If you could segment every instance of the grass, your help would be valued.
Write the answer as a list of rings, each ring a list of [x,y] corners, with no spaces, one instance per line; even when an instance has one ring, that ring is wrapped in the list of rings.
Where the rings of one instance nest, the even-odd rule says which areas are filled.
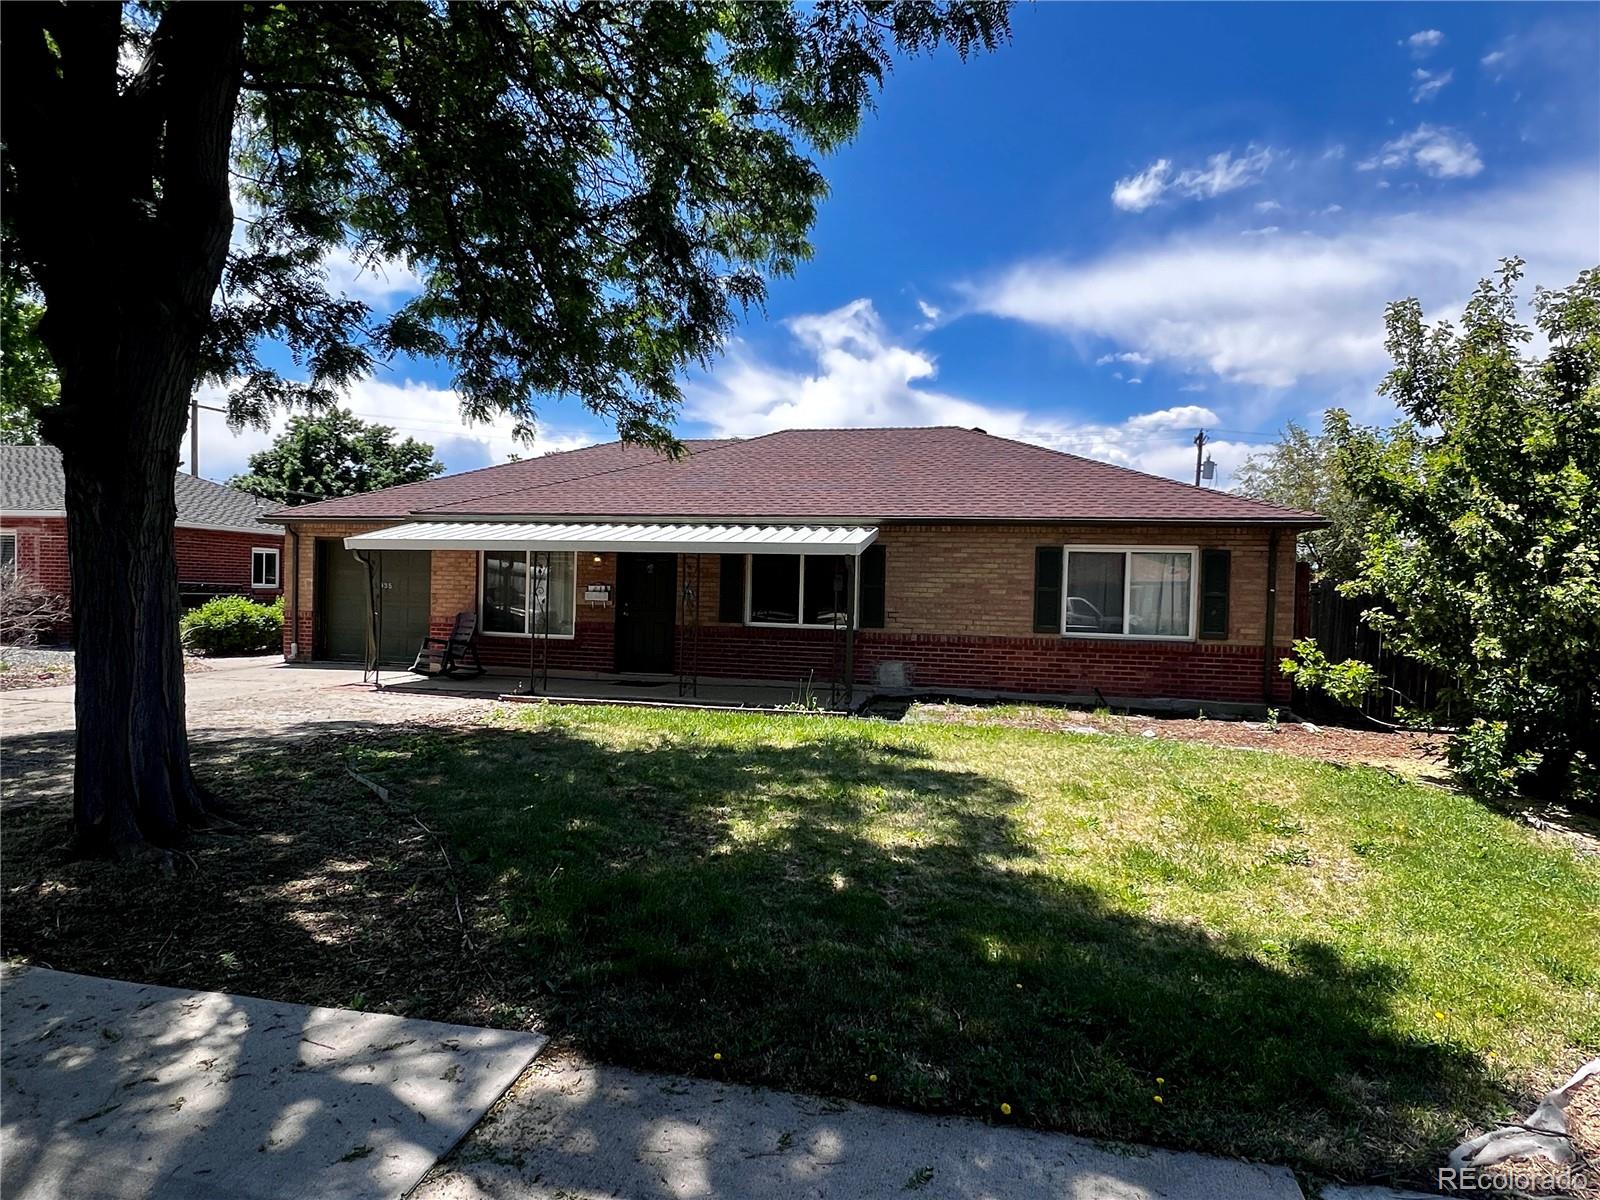
[[[603,1059],[1087,1133],[1273,1159],[1337,1174],[1415,1178],[1429,1158],[1600,1048],[1600,865],[1451,793],[1381,772],[1145,739],[756,715],[541,707],[514,709],[494,733],[435,732],[358,752],[357,763],[414,802],[488,883],[508,940],[540,973],[544,1017],[564,1039]]]
[[[64,777],[69,740],[8,738],[3,951],[61,969],[453,1020],[539,1026],[597,1059],[1104,1137],[1288,1162],[1313,1173],[1414,1183],[1465,1133],[1520,1109],[1600,1046],[1600,858],[1489,812],[1464,796],[1371,769],[1152,738],[1072,734],[981,723],[892,722],[642,709],[516,705],[486,725],[390,727],[315,741],[249,737],[200,744],[202,775],[240,808],[241,827],[198,838],[171,878],[131,865],[72,860],[59,852],[69,802],[46,786]],[[349,778],[347,765],[393,789],[387,804]]]

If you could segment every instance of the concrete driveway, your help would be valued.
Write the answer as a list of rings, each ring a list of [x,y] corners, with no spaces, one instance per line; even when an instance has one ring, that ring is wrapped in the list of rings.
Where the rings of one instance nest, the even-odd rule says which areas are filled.
[[[378,692],[362,682],[360,665],[328,664],[288,664],[276,656],[206,660],[206,669],[185,675],[190,732],[201,738],[210,733],[286,733],[400,721],[485,709],[487,700],[465,693]],[[7,735],[69,732],[73,727],[74,686],[22,689],[0,693],[0,724]],[[514,684],[513,680],[486,677],[479,685],[487,692]]]

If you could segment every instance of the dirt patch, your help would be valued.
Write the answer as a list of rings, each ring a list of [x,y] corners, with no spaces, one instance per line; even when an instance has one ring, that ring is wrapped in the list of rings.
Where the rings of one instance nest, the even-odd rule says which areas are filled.
[[[179,987],[242,992],[269,999],[330,1005],[500,1027],[531,1028],[535,1011],[519,1001],[538,992],[537,985],[520,977],[525,968],[495,948],[498,917],[465,864],[446,859],[438,841],[412,818],[402,798],[385,803],[346,774],[345,751],[361,734],[344,734],[285,745],[258,736],[205,744],[196,750],[197,773],[235,806],[236,824],[195,836],[166,875],[151,862],[115,863],[74,858],[67,849],[69,810],[65,798],[15,806],[6,814],[3,955],[59,969]],[[405,738],[403,725],[374,735]]]
[[[914,705],[905,719],[974,724],[996,724],[1010,727],[1073,732],[1094,732],[1153,737],[1231,748],[1264,750],[1323,761],[1390,767],[1413,777],[1443,776],[1445,769],[1442,760],[1445,737],[1435,734],[1357,729],[1283,721],[1275,722],[1119,714],[1082,710],[1006,706],[996,707],[942,703],[926,703]]]

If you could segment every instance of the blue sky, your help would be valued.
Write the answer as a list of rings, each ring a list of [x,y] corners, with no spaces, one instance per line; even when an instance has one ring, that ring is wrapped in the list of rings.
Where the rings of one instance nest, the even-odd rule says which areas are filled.
[[[1373,391],[1384,370],[1381,314],[1386,300],[1416,294],[1432,316],[1455,317],[1475,281],[1511,253],[1528,259],[1528,284],[1563,285],[1600,260],[1600,9],[1592,5],[1039,4],[1014,10],[1012,45],[963,64],[950,52],[900,63],[856,142],[821,162],[832,189],[814,232],[815,260],[773,285],[766,313],[752,313],[712,369],[688,377],[680,435],[750,435],[792,426],[961,423],[1182,478],[1193,470],[1195,428],[1212,429],[1222,477],[1291,418],[1315,424],[1332,404],[1379,422],[1391,411]],[[505,428],[462,426],[445,371],[409,362],[355,388],[348,406],[434,444],[452,472],[503,460],[513,447]],[[612,436],[577,401],[546,402],[538,448],[567,448]],[[267,437],[251,430],[234,437],[213,414],[202,425],[202,473],[224,479]],[[414,282],[402,268],[379,280],[333,263],[336,276],[379,307],[395,303]]]

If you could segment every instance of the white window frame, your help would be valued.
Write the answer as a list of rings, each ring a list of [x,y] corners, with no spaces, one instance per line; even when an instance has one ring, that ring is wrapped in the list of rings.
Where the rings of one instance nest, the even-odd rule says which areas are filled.
[[[798,576],[797,616],[803,616],[804,606],[805,558],[810,557],[853,557],[857,560],[851,572],[854,595],[852,606],[852,618],[855,629],[859,629],[860,610],[859,589],[861,572],[859,555],[840,555],[835,551],[828,553],[809,554],[803,553],[780,555],[762,555],[773,557],[792,557],[800,560]],[[746,553],[745,557],[743,624],[750,627],[784,629],[834,629],[834,623],[776,622],[755,621],[751,619],[753,568],[754,553]]]
[[[1063,558],[1059,626],[1062,637],[1120,641],[1138,640],[1145,641],[1190,642],[1197,640],[1199,585],[1199,548],[1195,546],[1100,544],[1068,544],[1063,547]],[[1190,580],[1189,631],[1187,635],[1161,635],[1124,632],[1118,633],[1090,633],[1068,629],[1066,621],[1070,594],[1068,586],[1070,557],[1074,553],[1122,553],[1124,557],[1123,620],[1125,631],[1131,607],[1132,570],[1129,556],[1136,553],[1169,554],[1187,554],[1190,558]]]
[[[252,590],[278,590],[281,586],[282,581],[281,566],[281,552],[278,548],[270,547],[252,547]],[[270,555],[273,566],[273,581],[269,583],[257,579],[255,569],[256,555]]]
[[[477,594],[478,634],[486,637],[524,639],[532,637],[553,640],[574,640],[576,636],[577,616],[577,551],[528,551],[513,546],[500,549],[478,551]],[[572,594],[573,633],[551,632],[547,634],[540,632],[530,632],[529,626],[533,623],[534,606],[529,604],[525,613],[525,628],[523,632],[493,631],[486,629],[484,610],[485,604],[484,578],[486,557],[489,552],[499,555],[522,553],[525,557],[525,595],[533,597],[531,573],[534,556],[538,554],[569,554],[573,559]]]
[[[19,540],[15,531],[0,531],[0,543],[9,542],[11,546],[11,568],[20,569],[19,555],[20,549]]]

